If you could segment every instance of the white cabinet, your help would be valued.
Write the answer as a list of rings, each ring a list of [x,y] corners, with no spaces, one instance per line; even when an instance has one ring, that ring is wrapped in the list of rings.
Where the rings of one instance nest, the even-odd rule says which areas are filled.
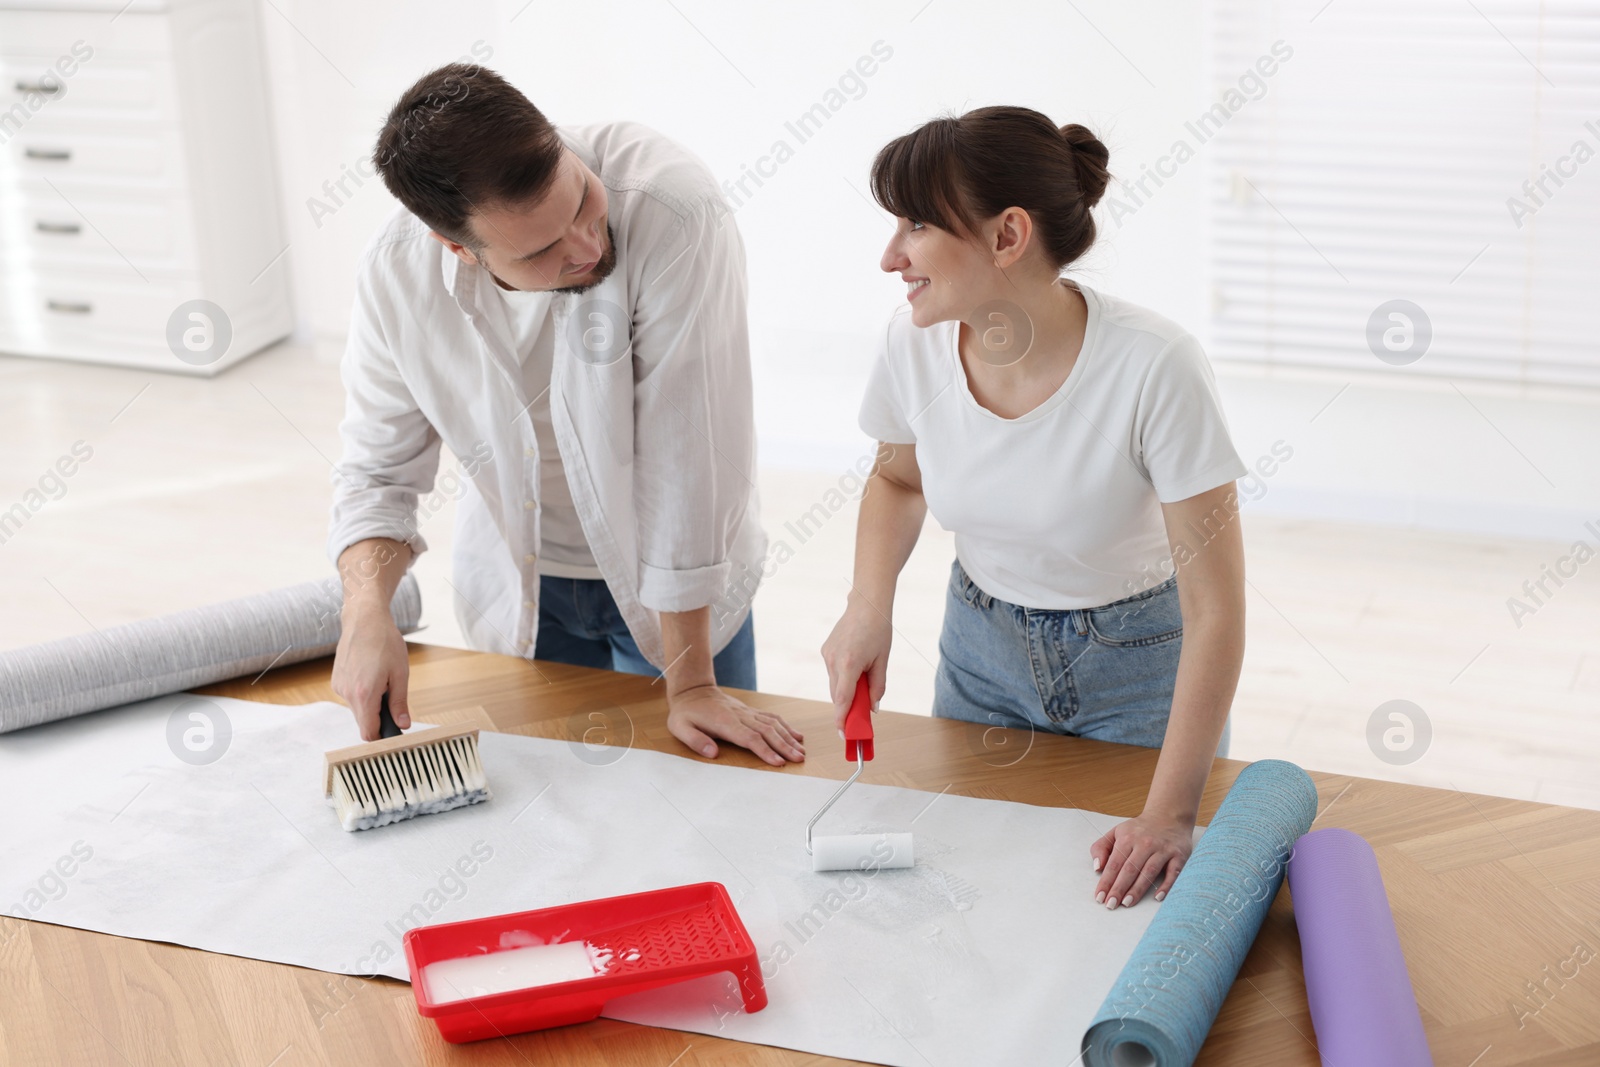
[[[254,0],[0,1],[0,353],[66,358],[210,375],[290,333],[291,326],[285,230],[279,209],[258,15]]]

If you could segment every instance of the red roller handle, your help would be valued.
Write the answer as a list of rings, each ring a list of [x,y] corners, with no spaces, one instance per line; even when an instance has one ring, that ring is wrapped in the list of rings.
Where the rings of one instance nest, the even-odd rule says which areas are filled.
[[[845,752],[847,760],[872,760],[874,756],[873,728],[871,719],[872,713],[868,676],[864,672],[858,680],[855,695],[844,722]]]

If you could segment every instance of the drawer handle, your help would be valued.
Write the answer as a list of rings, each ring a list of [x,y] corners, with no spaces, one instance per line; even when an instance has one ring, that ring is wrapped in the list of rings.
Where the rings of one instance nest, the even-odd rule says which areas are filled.
[[[88,314],[92,312],[92,304],[85,301],[63,301],[50,299],[45,303],[48,309],[55,312],[73,314]]]
[[[43,233],[75,235],[81,233],[81,225],[73,222],[53,222],[42,220],[36,220],[36,231]]]
[[[26,93],[30,92],[46,95],[52,95],[61,91],[62,86],[57,83],[48,83],[41,81],[30,81],[19,80],[15,83],[17,91]]]
[[[29,147],[25,149],[25,158],[40,160],[66,161],[71,159],[71,151],[67,149],[49,149]]]

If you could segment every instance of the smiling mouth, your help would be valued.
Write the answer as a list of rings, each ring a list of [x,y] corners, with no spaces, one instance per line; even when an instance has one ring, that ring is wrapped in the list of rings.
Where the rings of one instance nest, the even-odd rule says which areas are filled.
[[[930,284],[929,279],[921,279],[908,282],[907,295],[908,299],[912,299],[925,288]]]

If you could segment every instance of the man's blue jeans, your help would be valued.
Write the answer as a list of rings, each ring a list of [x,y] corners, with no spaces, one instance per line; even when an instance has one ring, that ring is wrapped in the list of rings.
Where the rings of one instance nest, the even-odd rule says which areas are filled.
[[[628,630],[605,580],[540,577],[540,616],[535,651],[537,659],[656,677],[662,673],[643,656]],[[713,658],[714,677],[719,685],[753,691],[757,687],[752,615],[747,617],[743,625],[722,651]]]

